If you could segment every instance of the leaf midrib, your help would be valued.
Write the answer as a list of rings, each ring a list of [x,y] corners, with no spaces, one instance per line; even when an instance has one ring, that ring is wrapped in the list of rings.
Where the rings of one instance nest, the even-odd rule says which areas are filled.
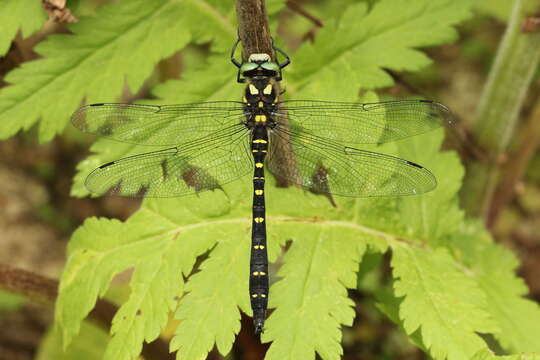
[[[267,217],[269,222],[284,223],[289,223],[293,222],[300,223],[311,224],[315,226],[324,226],[328,225],[347,228],[379,237],[388,241],[395,246],[406,244],[406,245],[412,245],[406,240],[384,232],[361,225],[344,221],[326,220],[322,220],[318,218],[305,218],[283,217]],[[118,250],[140,245],[142,243],[153,241],[162,237],[173,235],[177,235],[184,231],[188,231],[202,227],[211,226],[233,224],[243,224],[241,223],[251,224],[252,218],[234,218],[222,220],[208,221],[185,225],[181,225],[169,230],[160,232],[139,240],[103,251],[95,251],[97,256],[102,258]],[[172,220],[162,217],[169,222]]]

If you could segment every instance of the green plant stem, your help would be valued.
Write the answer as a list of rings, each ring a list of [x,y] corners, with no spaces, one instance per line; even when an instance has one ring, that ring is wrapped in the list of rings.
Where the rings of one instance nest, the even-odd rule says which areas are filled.
[[[504,175],[501,180],[494,195],[488,219],[488,226],[492,226],[495,224],[499,214],[514,197],[516,187],[524,175],[528,165],[535,153],[540,147],[540,100],[535,105],[526,125],[520,131],[521,135],[518,149],[510,156],[510,160],[504,168]]]
[[[486,161],[473,161],[467,165],[467,173],[461,195],[462,203],[469,215],[483,218],[487,218],[499,175],[499,160],[506,150],[515,130],[519,114],[534,73],[538,66],[540,55],[540,32],[522,32],[522,24],[529,15],[525,9],[530,3],[524,4],[524,0],[515,0],[513,10],[501,44],[498,50],[495,61],[482,94],[477,111],[472,124],[473,137],[488,156]],[[538,6],[539,1],[535,0]]]

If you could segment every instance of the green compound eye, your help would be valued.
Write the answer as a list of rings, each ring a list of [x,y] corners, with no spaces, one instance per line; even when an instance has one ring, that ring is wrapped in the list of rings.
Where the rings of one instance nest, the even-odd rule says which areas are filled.
[[[242,73],[253,70],[257,69],[259,66],[258,64],[251,62],[246,62],[241,65],[240,70]]]
[[[278,64],[274,62],[265,62],[261,64],[261,67],[266,70],[274,71],[278,72],[279,70],[280,69]]]

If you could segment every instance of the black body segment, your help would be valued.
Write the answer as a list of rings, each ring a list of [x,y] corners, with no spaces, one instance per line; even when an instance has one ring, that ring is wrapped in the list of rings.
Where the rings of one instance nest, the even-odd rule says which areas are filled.
[[[251,254],[250,259],[249,290],[255,330],[257,334],[263,332],[268,301],[269,285],[267,247],[266,235],[265,198],[264,188],[265,180],[264,165],[269,146],[269,140],[268,131],[275,125],[270,115],[276,110],[276,102],[277,98],[275,89],[268,77],[252,77],[246,87],[244,98],[247,116],[247,125],[251,130],[251,150],[254,162],[252,224]]]
[[[262,332],[267,309],[269,285],[266,231],[265,200],[264,187],[265,180],[264,173],[264,163],[268,147],[268,139],[267,130],[261,126],[256,126],[253,131],[252,143],[251,147],[253,154],[254,161],[253,194],[251,256],[250,261],[249,290],[251,299],[251,305],[253,312],[253,319],[256,333]]]

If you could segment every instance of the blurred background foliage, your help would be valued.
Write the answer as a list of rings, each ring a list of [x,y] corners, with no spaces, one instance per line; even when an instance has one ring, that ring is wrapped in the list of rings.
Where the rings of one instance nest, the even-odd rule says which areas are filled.
[[[65,248],[70,235],[88,216],[102,216],[126,219],[140,206],[138,200],[119,198],[74,198],[69,195],[77,164],[84,159],[93,140],[68,126],[62,135],[47,143],[39,144],[37,127],[0,142],[0,263],[5,263],[57,279],[63,269]],[[427,50],[435,62],[420,72],[395,74],[396,85],[383,90],[380,94],[403,97],[420,93],[450,106],[462,126],[466,129],[476,106],[502,37],[513,2],[508,0],[476,0],[474,16],[458,27],[460,36],[457,42]],[[540,154],[537,149],[517,184],[515,194],[489,227],[497,241],[512,249],[522,261],[519,272],[529,287],[532,299],[540,300]],[[363,294],[388,274],[388,268],[372,272],[367,264],[380,264],[380,255],[372,255],[365,259],[360,290],[352,294],[364,319],[344,331],[344,359],[426,359],[425,355],[409,343],[405,335],[375,309],[373,300]],[[50,356],[58,347],[57,338],[49,338],[47,330],[52,318],[52,308],[26,302],[21,297],[0,291],[0,360],[60,358],[65,355]],[[6,53],[0,59],[0,86],[7,86],[3,79],[11,70],[38,57],[32,48],[52,34],[69,32],[65,23],[75,22],[82,16],[95,14],[95,9],[108,2],[103,0],[73,0],[62,6],[62,1],[43,1],[49,5],[36,7],[36,18],[30,23],[21,21],[21,31],[14,35],[11,43],[9,34],[2,35],[0,50]],[[286,2],[273,1],[268,10],[274,16],[273,31],[286,49],[293,50],[317,35],[319,27],[316,19],[326,18],[343,10],[346,1],[299,0]],[[160,62],[141,90],[134,94],[126,88],[122,97],[125,102],[151,97],[149,91],[156,85],[170,79],[182,78],[183,68],[203,68],[205,58],[211,53],[207,43],[194,44]],[[512,139],[507,161],[524,146],[523,141],[530,130],[527,120],[540,114],[535,108],[540,100],[540,72],[536,73],[526,97],[516,135]],[[88,324],[82,329],[86,335],[77,339],[71,350],[75,354],[87,353],[89,359],[99,359],[101,343],[107,339],[103,332]],[[229,359],[249,359],[250,350],[257,345],[240,336]],[[0,19],[16,20],[16,9],[6,10],[0,0]],[[116,298],[123,298],[122,281],[119,277]],[[463,147],[463,138],[449,146]],[[216,352],[210,358],[221,358]]]

